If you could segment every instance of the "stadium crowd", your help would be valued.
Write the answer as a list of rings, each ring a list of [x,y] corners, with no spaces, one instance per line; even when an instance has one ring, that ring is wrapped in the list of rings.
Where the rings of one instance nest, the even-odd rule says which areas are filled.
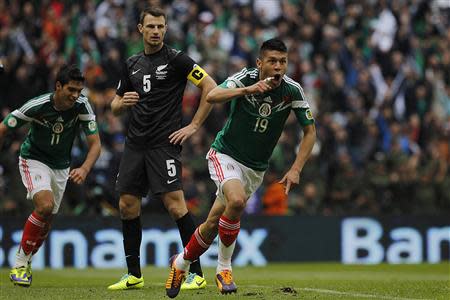
[[[76,63],[86,76],[86,93],[95,108],[102,140],[102,153],[84,186],[68,185],[62,207],[63,214],[117,215],[117,196],[114,186],[125,137],[127,119],[114,117],[110,110],[122,63],[129,56],[142,50],[142,39],[136,28],[139,11],[149,5],[158,5],[166,9],[169,19],[166,43],[187,52],[219,83],[231,74],[247,66],[254,66],[257,52],[262,41],[275,36],[281,37],[289,47],[288,76],[301,83],[311,105],[317,126],[318,141],[301,175],[301,183],[287,197],[278,182],[295,156],[301,133],[295,117],[291,116],[273,156],[262,187],[250,200],[246,213],[271,215],[416,214],[450,213],[450,5],[447,1],[431,0],[362,1],[324,0],[207,0],[141,1],[107,0],[64,1],[54,0],[29,1],[0,1],[0,58],[6,69],[0,76],[0,105],[1,119],[28,99],[53,89],[56,71],[65,63]],[[189,207],[194,214],[205,215],[214,199],[215,186],[209,177],[205,156],[216,134],[227,118],[227,105],[216,105],[202,128],[183,147],[183,185]],[[0,149],[0,213],[10,215],[26,213],[31,204],[26,199],[17,164],[18,150],[28,130],[24,128],[9,135]],[[191,120],[199,99],[198,91],[188,85],[183,101],[185,123]],[[150,195],[142,201],[144,212],[156,212],[164,209],[159,200]],[[77,142],[73,149],[73,166],[80,163],[86,151]]]

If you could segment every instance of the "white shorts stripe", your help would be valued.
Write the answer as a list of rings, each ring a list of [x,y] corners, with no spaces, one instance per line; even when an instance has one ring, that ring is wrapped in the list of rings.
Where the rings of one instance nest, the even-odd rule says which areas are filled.
[[[210,157],[214,165],[215,171],[216,169],[216,174],[218,177],[220,182],[224,180],[224,176],[223,173],[222,168],[221,168],[219,160],[217,158],[215,150],[211,149],[210,153]]]
[[[26,182],[26,187],[29,192],[33,190],[33,185],[32,180],[30,175],[29,170],[27,163],[25,159],[21,159],[22,170],[23,170],[25,176]]]

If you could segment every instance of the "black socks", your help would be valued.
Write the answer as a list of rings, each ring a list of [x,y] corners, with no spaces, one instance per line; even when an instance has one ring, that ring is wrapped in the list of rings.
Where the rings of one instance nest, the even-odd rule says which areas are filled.
[[[140,261],[140,248],[142,237],[142,228],[140,220],[140,215],[137,218],[129,220],[122,220],[123,241],[125,253],[126,260],[128,268],[128,273],[138,278],[142,277],[141,276]]]

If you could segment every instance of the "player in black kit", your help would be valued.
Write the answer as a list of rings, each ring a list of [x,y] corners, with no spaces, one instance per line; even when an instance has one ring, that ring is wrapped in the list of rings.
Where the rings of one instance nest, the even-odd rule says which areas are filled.
[[[206,96],[216,85],[215,81],[187,55],[164,44],[163,40],[167,29],[167,19],[164,11],[158,8],[148,8],[141,13],[138,29],[143,36],[144,51],[128,58],[114,99],[111,104],[112,111],[116,116],[125,111],[129,112],[129,126],[117,180],[116,188],[120,195],[119,205],[123,227],[124,247],[128,271],[120,281],[107,288],[111,290],[123,290],[144,287],[144,281],[140,268],[140,248],[142,233],[140,218],[141,198],[150,193],[161,198],[170,215],[177,223],[184,247],[187,244],[196,227],[187,209],[182,189],[180,152],[182,143],[198,130],[213,107],[205,101]],[[188,79],[202,91],[199,107],[190,124],[182,128],[182,98]],[[181,289],[205,288],[205,283],[199,261],[190,270],[190,274]]]

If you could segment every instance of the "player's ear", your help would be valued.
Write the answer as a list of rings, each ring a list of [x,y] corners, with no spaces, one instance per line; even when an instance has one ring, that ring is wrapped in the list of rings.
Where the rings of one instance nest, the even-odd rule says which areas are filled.
[[[143,29],[143,25],[139,23],[137,26],[138,29],[141,34],[142,34]]]
[[[262,60],[259,58],[257,58],[256,61],[256,65],[258,69],[260,69],[262,65]]]
[[[60,81],[56,81],[55,85],[55,89],[58,90],[62,89],[63,86],[62,85]]]

